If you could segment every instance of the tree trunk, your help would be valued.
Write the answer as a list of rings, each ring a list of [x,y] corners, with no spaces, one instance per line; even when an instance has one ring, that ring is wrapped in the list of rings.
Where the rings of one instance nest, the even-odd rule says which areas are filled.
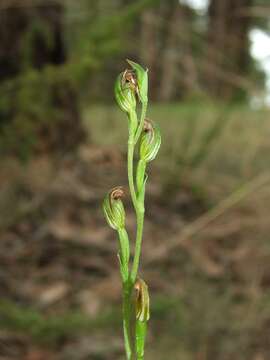
[[[191,22],[193,14],[191,9],[187,6],[183,6],[176,0],[166,2],[160,2],[159,6],[144,11],[141,18],[142,19],[141,26],[140,61],[145,64],[150,68],[150,92],[152,100],[165,101],[165,102],[178,100],[191,93],[197,90],[198,86],[197,71],[192,54],[191,33]]]
[[[171,6],[170,13],[167,30],[167,34],[162,54],[161,55],[161,78],[159,96],[159,100],[164,101],[169,101],[173,99],[176,93],[176,86],[180,63],[181,47],[179,46],[181,41],[180,37],[181,32],[182,16],[182,9],[179,4],[179,2],[171,2]]]
[[[206,59],[203,65],[205,68],[205,83],[210,95],[219,97],[223,99],[230,99],[244,94],[244,90],[241,86],[241,81],[235,81],[235,79],[241,80],[247,74],[250,56],[249,53],[248,34],[250,27],[250,18],[242,16],[244,7],[251,6],[253,0],[211,0],[208,11],[209,20],[208,31],[208,42]]]
[[[147,9],[142,13],[141,18],[141,27],[140,50],[140,62],[146,66],[147,68],[151,69],[149,75],[151,80],[149,84],[149,92],[151,99],[155,99],[157,97],[158,89],[158,81],[159,61],[158,63],[159,53],[158,37],[159,33],[159,22],[158,13],[156,9]]]
[[[192,51],[192,18],[193,14],[189,7],[185,6],[179,4],[179,1],[171,2],[171,11],[168,23],[168,29],[166,39],[161,57],[162,61],[161,81],[159,97],[159,100],[166,101],[178,100],[181,98],[186,97],[198,91],[198,85],[197,72]]]

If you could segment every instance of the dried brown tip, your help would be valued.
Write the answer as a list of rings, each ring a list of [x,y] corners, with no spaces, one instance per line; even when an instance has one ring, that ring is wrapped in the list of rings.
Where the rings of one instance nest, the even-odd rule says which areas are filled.
[[[145,118],[144,123],[143,131],[144,130],[146,132],[152,132],[153,130],[153,126],[151,120],[147,118]]]
[[[135,296],[137,303],[140,299],[142,295],[142,287],[141,283],[139,279],[137,279],[134,285],[135,295]]]
[[[135,71],[134,71],[130,69],[126,69],[123,73],[122,78],[122,88],[125,84],[129,84],[130,88],[137,92],[138,92],[138,85],[136,76]]]
[[[110,200],[117,200],[123,197],[124,195],[124,191],[122,186],[118,186],[120,187],[116,187],[111,190],[110,195]]]
[[[149,142],[152,142],[154,138],[154,130],[153,125],[151,121],[151,120],[146,118],[144,121],[144,125],[143,130],[148,136]]]

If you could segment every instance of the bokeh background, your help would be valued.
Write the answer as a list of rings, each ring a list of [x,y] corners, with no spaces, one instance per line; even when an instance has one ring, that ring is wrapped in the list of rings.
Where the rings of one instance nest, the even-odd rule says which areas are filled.
[[[107,190],[117,185],[127,185],[126,166],[127,121],[114,102],[113,85],[117,74],[128,66],[124,59],[129,58],[149,68],[150,84],[150,103],[148,116],[160,124],[163,142],[159,155],[150,167],[146,201],[147,208],[141,271],[151,290],[151,318],[146,354],[147,360],[270,360],[270,169],[270,4],[267,0],[2,0],[0,4],[0,341],[0,360],[107,360],[124,359],[121,324],[121,292],[116,253],[117,245],[115,234],[105,223],[100,205]],[[128,229],[134,234],[135,221],[129,197],[125,199]]]

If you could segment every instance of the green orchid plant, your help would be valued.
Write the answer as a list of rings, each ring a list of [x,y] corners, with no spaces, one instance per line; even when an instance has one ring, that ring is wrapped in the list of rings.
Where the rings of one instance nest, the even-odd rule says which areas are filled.
[[[145,197],[145,190],[147,179],[146,170],[147,166],[156,156],[160,147],[161,139],[159,128],[154,122],[146,118],[146,114],[148,102],[148,71],[138,64],[132,61],[127,60],[131,68],[124,71],[117,78],[115,86],[115,97],[121,110],[126,113],[128,120],[128,147],[127,166],[129,190],[136,216],[136,234],[134,254],[132,259],[130,255],[130,241],[125,225],[125,210],[122,200],[124,195],[124,191],[123,187],[114,187],[106,196],[103,203],[103,210],[106,219],[111,228],[117,231],[119,240],[119,250],[118,255],[120,271],[122,281],[123,297],[123,327],[126,358],[129,360],[133,359],[144,360],[144,354],[145,340],[147,328],[147,323],[150,317],[150,303],[147,283],[138,276],[139,263],[140,261],[145,209],[144,203]],[[135,168],[134,163],[134,151],[138,148],[139,159]],[[135,313],[135,324],[132,320]],[[140,109],[140,116],[136,115]]]

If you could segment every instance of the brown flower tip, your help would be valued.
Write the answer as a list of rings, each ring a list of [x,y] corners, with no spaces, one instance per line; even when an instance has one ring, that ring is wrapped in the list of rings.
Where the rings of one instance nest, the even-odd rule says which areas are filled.
[[[137,280],[134,285],[135,293],[136,313],[136,319],[142,321],[148,321],[150,317],[150,309],[149,311],[150,303],[148,289],[148,287],[146,283],[141,279],[137,279]]]
[[[140,301],[142,294],[142,284],[140,279],[137,279],[134,285],[135,295],[136,301]]]
[[[130,88],[131,89],[137,93],[138,93],[138,85],[136,76],[135,71],[128,69],[127,69],[123,72],[122,79],[122,87],[125,87],[123,86],[128,85]]]
[[[143,130],[146,135],[147,133],[148,141],[151,142],[152,142],[154,138],[154,128],[151,120],[147,118],[145,118],[144,123],[144,125]]]
[[[116,200],[121,199],[124,195],[124,191],[122,186],[118,186],[120,187],[116,187],[111,190],[110,195],[110,199],[112,200]]]
[[[151,120],[147,118],[145,118],[144,123],[144,124],[143,128],[144,132],[148,133],[146,132],[153,132],[153,126]]]

